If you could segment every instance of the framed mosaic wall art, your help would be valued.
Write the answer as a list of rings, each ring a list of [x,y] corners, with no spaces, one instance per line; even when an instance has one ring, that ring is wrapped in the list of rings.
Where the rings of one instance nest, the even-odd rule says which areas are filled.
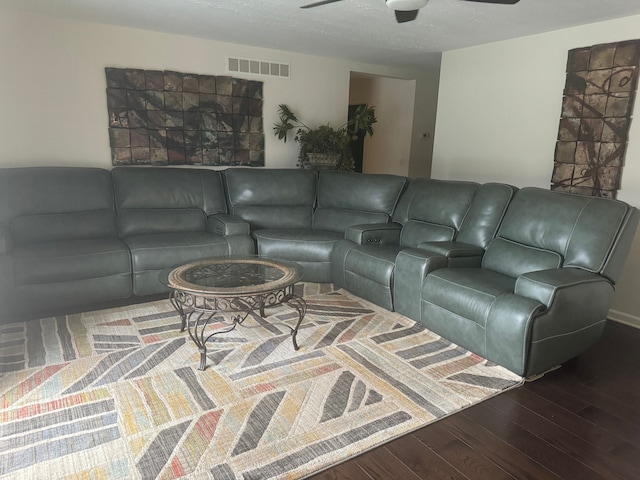
[[[106,68],[108,118],[112,165],[191,165],[214,166],[264,166],[263,91],[263,82],[220,76],[201,75],[171,71],[156,71],[136,69]]]
[[[555,150],[551,189],[592,196],[615,198],[620,187],[629,131],[638,81],[638,70],[640,66],[640,39],[570,50],[568,56],[566,78],[558,137]]]

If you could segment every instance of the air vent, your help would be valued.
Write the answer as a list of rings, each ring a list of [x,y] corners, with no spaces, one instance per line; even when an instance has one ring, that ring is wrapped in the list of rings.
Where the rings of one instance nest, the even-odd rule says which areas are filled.
[[[236,58],[238,57],[227,57],[227,68],[229,72],[236,73],[244,73],[256,75],[285,78],[290,79],[290,64],[263,60]]]

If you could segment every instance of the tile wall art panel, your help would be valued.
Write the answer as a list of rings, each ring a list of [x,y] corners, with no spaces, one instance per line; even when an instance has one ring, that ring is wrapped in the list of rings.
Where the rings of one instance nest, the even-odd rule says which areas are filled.
[[[214,166],[264,166],[263,82],[220,76],[201,75],[171,71],[158,71],[122,68],[106,68],[107,98],[110,143],[113,165],[191,165]]]
[[[624,41],[569,50],[560,124],[555,152],[551,189],[586,195],[615,198],[620,185],[638,80],[638,70],[640,66],[640,40]]]

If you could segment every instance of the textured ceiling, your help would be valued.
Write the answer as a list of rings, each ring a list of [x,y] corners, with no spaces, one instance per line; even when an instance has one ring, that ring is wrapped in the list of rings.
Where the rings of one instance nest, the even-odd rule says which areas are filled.
[[[430,0],[413,23],[397,24],[392,11],[385,6],[384,0],[347,0],[311,9],[299,9],[310,0],[0,0],[0,7],[21,9],[45,14],[229,42],[346,59],[360,62],[401,66],[422,66],[439,58],[439,52],[637,14],[640,14],[640,0],[522,0],[516,5],[494,5],[455,0]]]

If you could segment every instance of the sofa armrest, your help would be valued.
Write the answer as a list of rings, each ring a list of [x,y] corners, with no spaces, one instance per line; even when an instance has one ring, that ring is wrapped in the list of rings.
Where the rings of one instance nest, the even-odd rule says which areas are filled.
[[[350,226],[345,232],[345,239],[349,240],[360,245],[398,245],[399,242],[402,225],[398,223],[375,223],[373,224],[363,224]]]
[[[421,302],[423,282],[426,276],[433,271],[447,266],[447,258],[440,254],[421,249],[408,248],[400,251],[396,257],[395,271],[393,279],[394,283],[394,310],[399,313],[417,321],[421,321]]]
[[[545,307],[539,302],[533,299],[519,295],[509,293],[498,296],[492,305],[485,326],[485,351],[483,356],[489,360],[505,367],[517,374],[523,376],[527,374],[527,356],[530,349],[532,327],[535,318],[539,316]]]
[[[602,284],[610,287],[610,282],[602,276],[577,268],[566,267],[529,272],[520,276],[516,281],[514,294],[522,296],[536,300],[548,307],[550,307],[558,295],[571,295],[575,296],[578,302],[581,295],[587,295],[596,284]]]
[[[224,236],[241,235],[250,235],[250,225],[244,220],[236,215],[226,214],[214,214],[207,217],[208,231]]]
[[[484,254],[484,250],[480,247],[462,242],[450,241],[442,241],[440,242],[422,242],[417,245],[418,248],[442,255],[448,258],[476,257],[481,258]]]
[[[492,305],[486,324],[486,358],[504,366],[518,374],[528,376],[542,373],[583,352],[599,338],[604,327],[609,309],[613,301],[614,287],[605,277],[576,268],[567,267],[526,273],[518,277],[513,294],[500,295]]]

